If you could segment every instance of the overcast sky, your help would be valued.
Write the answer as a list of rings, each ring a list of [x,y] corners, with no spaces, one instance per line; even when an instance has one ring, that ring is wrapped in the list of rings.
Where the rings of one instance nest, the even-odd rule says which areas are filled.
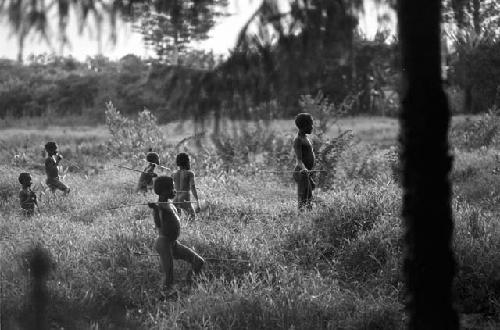
[[[228,10],[232,15],[222,18],[210,33],[210,38],[200,44],[202,48],[213,49],[215,53],[226,54],[234,45],[239,30],[262,0],[229,0]],[[110,58],[117,59],[127,54],[135,54],[141,56],[154,55],[144,47],[141,35],[133,31],[131,25],[118,22],[117,27],[117,42],[114,46],[106,37],[103,42],[103,54]],[[88,56],[96,55],[98,48],[94,30],[86,30],[83,34],[79,34],[74,13],[68,27],[68,33],[72,48],[65,48],[64,55],[70,55],[82,61]],[[17,58],[17,46],[16,39],[12,34],[9,26],[3,21],[0,27],[0,57],[13,59]],[[365,10],[366,14],[361,17],[360,24],[360,29],[370,37],[377,31],[377,14],[380,13],[371,0],[365,0]],[[26,42],[24,54],[28,56],[29,54],[50,53],[51,49],[44,41],[40,41],[38,37],[30,36]],[[389,27],[394,29],[394,13],[390,12],[393,20]],[[55,42],[54,49],[58,48]],[[105,31],[104,36],[109,35]]]

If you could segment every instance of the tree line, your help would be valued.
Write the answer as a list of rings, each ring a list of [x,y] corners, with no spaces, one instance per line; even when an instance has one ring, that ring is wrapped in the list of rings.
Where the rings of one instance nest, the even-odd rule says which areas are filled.
[[[52,14],[59,19],[58,31],[59,55],[30,56],[26,63],[4,61],[0,69],[0,116],[35,116],[47,114],[70,115],[90,115],[94,118],[102,118],[104,102],[112,101],[123,114],[134,114],[145,107],[157,115],[161,121],[209,114],[242,118],[265,116],[286,117],[296,113],[300,96],[321,93],[337,104],[348,98],[354,99],[350,114],[396,115],[399,109],[400,77],[399,40],[387,31],[379,31],[373,40],[369,40],[359,32],[357,13],[362,10],[362,1],[340,1],[314,0],[309,5],[292,0],[288,9],[284,11],[275,0],[263,0],[241,29],[236,45],[226,60],[190,47],[192,41],[206,38],[217,17],[224,15],[225,0],[183,1],[92,1],[78,2],[59,0]],[[442,60],[452,111],[456,113],[480,113],[500,103],[500,46],[498,23],[499,5],[494,1],[445,0],[442,4],[441,23]],[[105,21],[111,28],[111,40],[116,36],[116,19],[130,20],[156,54],[155,58],[143,60],[131,55],[114,62],[99,54],[83,63],[61,55],[69,42],[66,37],[66,26],[71,7],[77,12],[82,30],[89,25],[96,24],[98,33]],[[19,42],[19,51],[28,33],[36,32],[50,40],[48,17],[52,13],[38,1],[1,1],[0,17],[7,17]],[[97,33],[97,42],[101,43],[104,36]]]

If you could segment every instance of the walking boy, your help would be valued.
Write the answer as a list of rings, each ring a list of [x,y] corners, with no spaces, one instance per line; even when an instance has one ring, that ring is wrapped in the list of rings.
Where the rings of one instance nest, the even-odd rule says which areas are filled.
[[[180,222],[179,217],[175,208],[170,200],[175,197],[175,192],[172,177],[162,176],[156,179],[154,183],[154,192],[159,196],[158,203],[148,203],[148,206],[153,209],[153,213],[155,224],[159,234],[155,244],[155,248],[160,257],[160,270],[165,273],[165,288],[168,292],[172,288],[173,280],[173,259],[181,259],[192,264],[192,270],[188,272],[186,280],[190,282],[194,274],[198,274],[201,270],[205,262],[204,259],[192,250],[177,241],[180,233]]]
[[[200,208],[197,190],[195,183],[195,174],[190,168],[190,159],[188,154],[184,153],[179,153],[176,158],[176,165],[180,168],[173,176],[175,187],[177,191],[174,201],[179,213],[182,208],[188,215],[190,220],[194,220],[196,216],[195,212],[199,212]],[[190,200],[190,192],[192,192],[197,204],[196,210],[194,209]]]
[[[34,209],[35,205],[38,207],[36,194],[31,190],[32,179],[30,173],[20,173],[18,180],[22,186],[22,188],[19,194],[20,201],[20,205],[22,209],[24,214],[31,217],[34,213]]]
[[[53,193],[57,190],[60,190],[67,194],[70,192],[70,188],[60,181],[59,176],[59,172],[58,168],[59,162],[64,158],[57,152],[57,144],[54,142],[46,142],[45,149],[48,154],[48,156],[45,161],[45,169],[47,177],[46,182],[47,185]]]
[[[146,193],[153,188],[153,178],[158,176],[154,171],[157,165],[159,165],[159,156],[157,153],[149,151],[146,157],[146,161],[149,163],[141,174],[139,180],[137,190],[138,191]]]
[[[297,136],[294,141],[294,148],[296,159],[296,165],[294,170],[293,179],[297,182],[298,202],[298,206],[299,210],[308,209],[312,209],[312,191],[315,187],[315,185],[310,172],[313,168],[315,163],[315,157],[312,145],[306,134],[311,134],[313,129],[313,118],[311,114],[307,113],[299,113],[295,119],[295,123],[299,131]]]

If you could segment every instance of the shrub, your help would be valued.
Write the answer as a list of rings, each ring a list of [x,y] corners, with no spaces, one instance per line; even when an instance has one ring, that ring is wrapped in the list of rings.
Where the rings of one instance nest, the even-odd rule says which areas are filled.
[[[399,159],[399,151],[398,147],[392,146],[387,149],[381,149],[372,145],[360,144],[352,146],[348,151],[344,153],[338,167],[339,177],[348,180],[352,180],[371,181],[381,179],[387,182],[391,179],[396,183],[400,182],[401,171]]]
[[[279,141],[278,144],[283,146],[284,137],[280,136],[274,131],[261,128],[260,123],[256,123],[256,128],[246,126],[231,135],[227,133],[221,133],[211,137],[217,154],[220,158],[226,169],[242,166],[249,163],[253,156],[260,154],[274,154],[274,150],[275,141]],[[265,158],[273,158],[269,155]]]
[[[486,114],[481,115],[479,119],[467,119],[454,125],[451,130],[450,137],[452,144],[456,147],[470,150],[473,149],[478,149],[482,147],[488,147],[497,143],[498,143],[498,137],[500,130],[500,109],[496,107],[492,107]]]
[[[24,109],[26,105],[32,101],[32,96],[29,88],[23,80],[17,77],[8,76],[7,78],[0,83],[0,117],[3,118],[8,115],[12,115],[16,117],[21,117],[27,114]]]
[[[452,83],[456,83],[465,90],[464,91],[468,89],[470,97],[470,108],[465,110],[474,113],[484,112],[495,104],[496,100],[498,87],[500,84],[500,67],[498,64],[500,60],[500,41],[494,41],[487,38],[478,37],[470,42],[463,40],[457,43],[458,50],[462,55],[451,63],[451,77]],[[464,34],[464,36],[473,36],[476,34]]]
[[[150,148],[163,153],[169,152],[166,148],[171,147],[167,143],[154,115],[150,111],[146,109],[139,113],[136,120],[127,118],[118,111],[111,102],[107,102],[105,112],[106,120],[106,124],[112,136],[111,140],[108,143],[108,149],[116,155],[122,155],[129,159],[136,159]]]
[[[242,126],[232,134],[219,133],[211,138],[218,158],[225,169],[238,167],[248,171],[249,166],[258,169],[259,165],[279,171],[283,171],[282,177],[291,178],[288,172],[294,167],[295,159],[293,148],[293,142],[294,136],[290,134],[280,134],[272,130],[268,121],[256,121],[253,126]],[[332,103],[319,92],[315,97],[308,95],[302,96],[299,102],[303,112],[308,112],[313,115],[315,122],[315,134],[312,141],[317,161],[317,168],[327,170],[327,172],[320,172],[317,176],[317,186],[327,189],[333,185],[337,163],[342,152],[348,148],[354,134],[349,130],[340,130],[336,137],[330,138],[328,134],[329,128],[347,111],[351,104],[348,99],[338,106]],[[273,110],[276,104],[272,103],[263,108]],[[264,161],[258,161],[259,156]],[[259,107],[256,111],[262,111]]]

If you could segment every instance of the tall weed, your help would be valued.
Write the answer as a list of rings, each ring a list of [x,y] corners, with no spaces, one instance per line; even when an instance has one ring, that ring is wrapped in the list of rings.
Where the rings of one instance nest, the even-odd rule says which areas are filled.
[[[498,145],[500,132],[500,108],[494,107],[484,114],[478,119],[467,119],[452,126],[450,136],[451,141],[454,146],[460,149],[472,150],[473,149],[486,148],[494,145]]]
[[[138,113],[137,119],[130,119],[121,114],[115,107],[112,102],[107,102],[105,112],[106,124],[108,129],[111,134],[111,138],[108,142],[108,149],[115,155],[120,155],[128,160],[137,161],[143,157],[143,153],[151,148],[154,151],[164,153],[168,152],[170,146],[167,142],[160,128],[157,123],[157,118],[149,110],[145,109]]]

